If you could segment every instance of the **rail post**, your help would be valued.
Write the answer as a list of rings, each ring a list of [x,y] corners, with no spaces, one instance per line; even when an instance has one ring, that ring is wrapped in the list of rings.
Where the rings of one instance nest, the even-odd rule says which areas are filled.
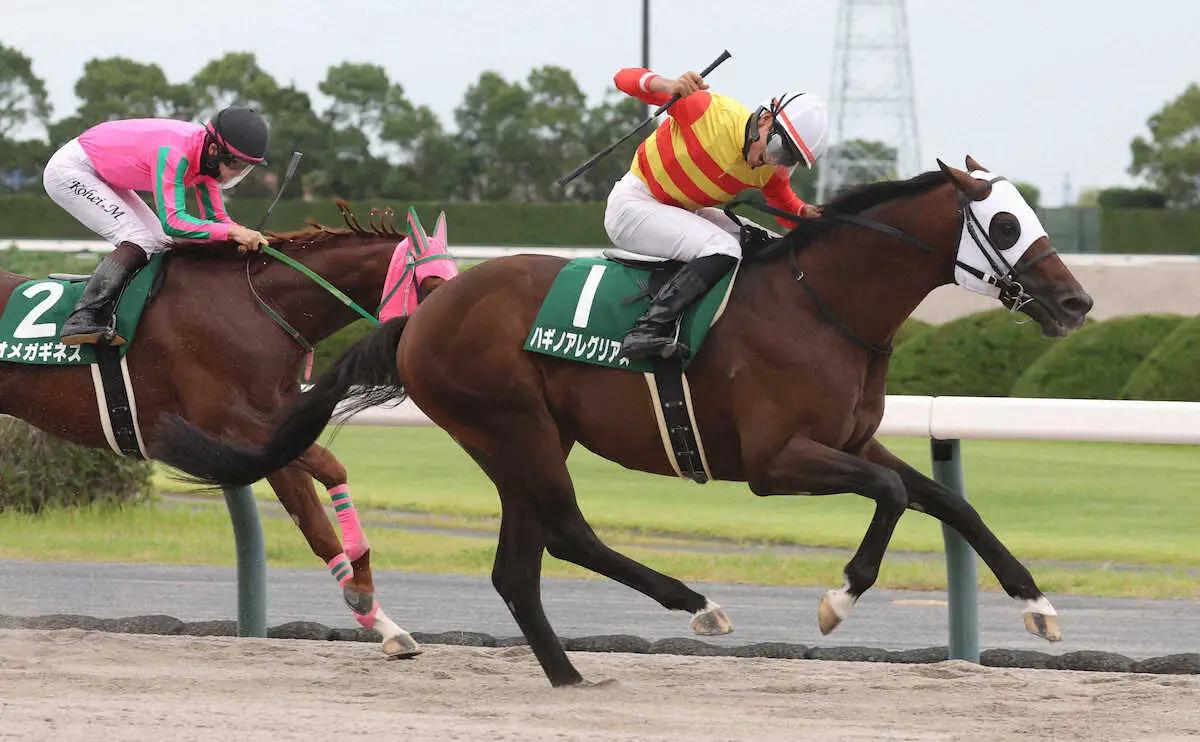
[[[949,611],[949,658],[967,660],[979,664],[980,653],[976,553],[958,532],[944,524],[942,525],[946,556]],[[931,439],[932,470],[936,481],[966,498],[962,467],[960,439],[941,440]]]

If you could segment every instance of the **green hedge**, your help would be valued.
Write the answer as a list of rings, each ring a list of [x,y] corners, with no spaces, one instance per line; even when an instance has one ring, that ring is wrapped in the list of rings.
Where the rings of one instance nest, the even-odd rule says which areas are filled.
[[[431,230],[440,210],[446,211],[450,244],[599,246],[610,244],[603,226],[604,203],[413,203],[379,199],[349,202],[360,222],[366,226],[370,208],[393,207],[401,220],[410,205],[415,207],[426,228]],[[31,238],[98,239],[94,234],[44,195],[18,194],[0,197],[0,236]],[[341,227],[344,223],[332,199],[314,201],[282,200],[275,209],[267,226],[267,230],[286,231],[304,227],[306,217],[329,225]],[[240,199],[233,196],[226,203],[230,216],[242,223],[257,224],[269,205],[270,199]]]
[[[441,209],[447,211],[451,244],[601,246],[609,243],[603,227],[604,202],[518,203],[417,202],[412,204],[429,227]],[[1100,248],[1106,253],[1200,253],[1200,210],[1124,209],[1099,209]],[[0,195],[0,237],[96,239],[94,235],[42,193]],[[302,228],[306,217],[337,226],[343,223],[331,198],[308,202],[291,198],[280,202],[266,227],[279,231]],[[1076,250],[1080,241],[1091,244],[1095,238],[1074,209],[1064,210],[1044,210],[1046,226],[1062,243],[1059,249]],[[269,204],[269,198],[238,198],[235,191],[226,201],[230,215],[242,223],[257,224]],[[371,207],[389,207],[404,213],[411,204],[399,199],[383,198],[350,202],[364,224]],[[744,206],[737,213],[777,229],[772,220]],[[1074,234],[1084,228],[1088,235]]]
[[[1056,344],[1028,367],[1013,387],[1010,396],[1021,397],[1101,399],[1119,399],[1133,372],[1170,333],[1184,321],[1184,317],[1176,315],[1139,315],[1114,318],[1106,322],[1091,322]]]
[[[105,449],[88,448],[62,441],[15,418],[2,417],[0,421],[0,511],[36,513],[48,508],[85,506],[100,503],[135,504],[148,500],[152,495],[151,483],[152,467],[149,463],[120,457]]]
[[[1114,254],[1159,253],[1183,253],[1200,254],[1200,211],[1190,211],[1167,209],[1100,209],[1102,252]]]
[[[911,340],[932,330],[935,326],[930,323],[910,317],[901,326],[893,339],[893,345],[897,347]]]
[[[312,377],[315,378],[337,359],[340,354],[360,340],[374,328],[374,324],[364,319],[359,319],[318,344],[315,349],[314,365]]]
[[[1052,347],[1052,342],[1042,337],[1040,329],[1034,324],[1019,326],[1015,324],[1016,317],[1003,308],[966,316],[944,324],[897,347],[889,372],[887,390],[888,394],[976,396],[1007,396],[1016,380],[1032,362]]]
[[[1150,354],[1132,373],[1126,386],[1122,391],[1121,398],[1128,399],[1176,401],[1200,401],[1200,315],[1180,323]]]

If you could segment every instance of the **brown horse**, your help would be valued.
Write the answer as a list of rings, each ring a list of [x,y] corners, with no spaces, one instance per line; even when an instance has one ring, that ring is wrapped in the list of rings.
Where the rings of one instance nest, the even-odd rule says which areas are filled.
[[[293,268],[269,256],[241,256],[230,246],[181,243],[170,254],[161,288],[146,308],[127,359],[136,411],[148,447],[154,447],[153,426],[164,414],[180,415],[211,434],[266,441],[271,414],[297,393],[306,350],[258,305],[263,300],[309,344],[315,344],[360,317],[332,294]],[[278,498],[300,528],[314,553],[342,577],[344,598],[360,622],[381,632],[385,653],[408,656],[418,651],[411,637],[377,608],[371,571],[369,545],[360,529],[346,535],[345,552],[316,494],[312,479],[317,478],[340,502],[349,502],[346,471],[329,450],[315,444],[267,477]],[[392,224],[390,211],[363,229],[345,204],[339,204],[349,228],[335,229],[314,225],[304,230],[269,236],[271,245],[333,284],[358,304],[372,311],[381,303],[385,276],[402,235]],[[16,416],[59,438],[92,447],[108,448],[89,365],[62,367],[0,363],[0,413]],[[28,278],[0,271],[0,295],[6,303],[15,288]],[[430,277],[420,287],[428,294],[443,279]]]
[[[986,562],[1009,595],[1021,602],[1028,630],[1051,641],[1060,638],[1055,611],[1024,566],[1002,544],[967,501],[903,463],[873,437],[883,415],[891,340],[906,318],[932,289],[969,274],[1010,308],[1020,308],[1050,336],[1062,336],[1083,324],[1092,302],[1054,252],[1035,215],[1013,186],[967,158],[968,173],[946,166],[908,181],[872,184],[840,196],[827,206],[822,224],[803,223],[741,268],[727,307],[687,372],[708,467],[715,478],[746,482],[756,495],[857,493],[875,501],[875,512],[859,548],[844,569],[845,586],[827,593],[818,608],[821,632],[833,630],[875,580],[894,527],[906,508],[929,514],[960,532]],[[543,551],[588,568],[642,592],[669,609],[688,611],[697,634],[731,632],[732,625],[719,606],[683,584],[619,554],[600,541],[580,512],[565,460],[575,442],[627,468],[672,476],[643,375],[560,360],[521,349],[563,260],[545,256],[515,256],[486,262],[443,287],[409,318],[386,323],[350,350],[293,404],[265,449],[214,441],[175,419],[158,436],[161,458],[208,481],[230,484],[251,482],[304,450],[319,434],[347,394],[346,412],[406,393],[429,417],[456,439],[495,483],[503,506],[493,581],[553,686],[582,682],[544,615],[539,586]]]

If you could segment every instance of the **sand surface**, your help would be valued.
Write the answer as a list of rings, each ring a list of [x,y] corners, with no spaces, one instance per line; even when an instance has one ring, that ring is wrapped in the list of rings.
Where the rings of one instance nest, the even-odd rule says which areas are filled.
[[[1127,265],[1095,265],[1093,256],[1068,256],[1063,259],[1076,278],[1095,301],[1090,317],[1097,320],[1133,314],[1165,313],[1192,316],[1200,313],[1200,259],[1184,256],[1155,258],[1129,256]],[[950,285],[937,288],[917,307],[912,316],[923,321],[939,324],[972,313],[1000,308],[1000,304],[992,298],[973,293],[959,286]]]
[[[926,665],[695,657],[579,652],[571,659],[589,681],[607,681],[596,686],[552,690],[526,647],[491,649],[431,645],[417,660],[388,661],[371,644],[311,641],[113,634],[75,630],[50,631],[0,630],[0,740],[290,740],[374,738],[405,740],[796,740],[1184,739],[1200,736],[1200,677],[990,668],[957,661]]]

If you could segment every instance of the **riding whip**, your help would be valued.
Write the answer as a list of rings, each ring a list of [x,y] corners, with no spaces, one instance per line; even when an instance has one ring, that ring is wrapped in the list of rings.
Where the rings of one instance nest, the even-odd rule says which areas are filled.
[[[557,181],[559,186],[564,186],[589,169],[600,159],[610,153],[623,143],[652,123],[656,117],[672,106],[680,97],[677,93],[667,102],[661,106],[652,114],[621,138],[600,152],[594,155],[570,173]],[[730,51],[726,50],[700,73],[700,77],[704,78],[723,62],[731,57]]]
[[[297,151],[293,154],[280,187],[273,201],[256,227],[255,231],[261,232],[265,224],[296,171],[303,154]]]

